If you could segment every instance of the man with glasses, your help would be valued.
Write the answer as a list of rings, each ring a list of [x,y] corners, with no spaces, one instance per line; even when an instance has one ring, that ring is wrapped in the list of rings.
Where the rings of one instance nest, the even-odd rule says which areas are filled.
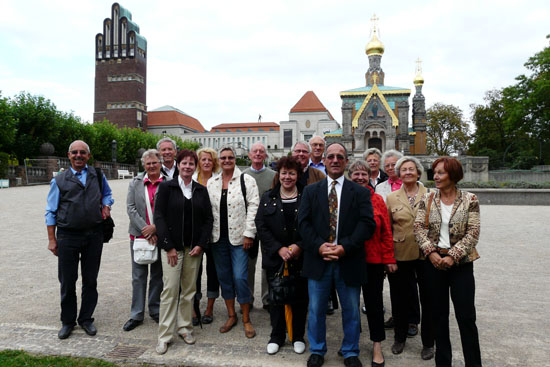
[[[297,141],[292,149],[292,156],[302,165],[303,171],[302,175],[299,176],[299,182],[304,186],[320,181],[327,176],[321,171],[314,167],[309,165],[310,159],[310,153],[311,149],[309,144],[304,141]]]
[[[344,358],[344,365],[355,367],[362,366],[359,356],[360,317],[359,308],[360,286],[367,281],[364,242],[372,236],[376,225],[374,221],[370,193],[367,189],[345,178],[344,173],[348,161],[346,148],[338,143],[332,143],[326,150],[324,163],[327,170],[327,178],[311,185],[305,187],[298,215],[299,230],[303,240],[304,255],[303,276],[308,277],[309,305],[308,336],[311,354],[307,363],[308,367],[320,367],[324,362],[324,356],[327,352],[326,339],[326,309],[332,283],[336,286],[342,309],[342,316],[344,335],[340,350]]]
[[[309,162],[309,165],[317,169],[326,174],[326,168],[322,158],[323,158],[323,154],[325,150],[325,140],[320,136],[315,136],[308,141],[311,147],[311,154]]]
[[[85,142],[78,140],[69,145],[68,157],[72,166],[51,180],[45,215],[48,235],[48,248],[58,259],[58,274],[61,291],[61,317],[62,327],[58,333],[59,339],[65,339],[69,337],[77,322],[90,337],[98,333],[92,316],[96,306],[98,297],[97,288],[97,281],[103,245],[102,221],[110,215],[111,206],[114,202],[110,188],[104,175],[98,176],[99,171],[88,166],[87,162],[91,156],[89,147]],[[77,318],[76,282],[78,278],[79,258],[81,262],[82,288],[81,307]]]

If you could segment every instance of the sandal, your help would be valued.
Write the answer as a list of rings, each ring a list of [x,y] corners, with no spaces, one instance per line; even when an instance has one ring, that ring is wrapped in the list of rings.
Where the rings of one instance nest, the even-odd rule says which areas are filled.
[[[201,320],[203,324],[209,324],[213,322],[213,316],[209,315],[205,315],[207,314],[203,315]]]
[[[230,315],[225,324],[219,329],[220,333],[226,333],[228,332],[237,324],[238,320],[236,314],[232,315]],[[231,320],[234,320],[232,323]]]
[[[248,338],[254,338],[256,335],[255,329],[253,327],[250,321],[246,322],[243,322],[244,329],[245,335]]]

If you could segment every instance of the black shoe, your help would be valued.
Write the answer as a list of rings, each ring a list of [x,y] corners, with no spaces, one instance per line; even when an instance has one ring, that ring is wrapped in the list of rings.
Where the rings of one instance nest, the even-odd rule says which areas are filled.
[[[422,351],[421,352],[421,358],[424,360],[429,360],[433,358],[434,356],[434,348],[432,347],[423,347]]]
[[[193,326],[197,326],[199,325],[199,321],[198,317],[192,317],[192,324]]]
[[[58,333],[58,338],[60,339],[64,339],[68,338],[71,334],[74,328],[74,326],[72,325],[64,324]]]
[[[418,333],[418,326],[415,324],[409,324],[409,325],[407,333],[407,337],[413,337],[417,335]]]
[[[82,329],[90,336],[92,336],[96,335],[97,331],[96,327],[94,326],[93,322],[88,322],[81,325]]]
[[[211,316],[204,314],[206,315],[203,315],[201,319],[203,325],[204,324],[211,324],[213,321],[213,316]]]
[[[361,362],[357,356],[350,356],[352,357],[345,358],[344,361],[344,365],[348,367],[361,367],[363,366]]]
[[[387,329],[393,329],[394,327],[394,322],[393,317],[391,317],[386,321],[384,323],[384,328]]]
[[[159,315],[151,315],[151,317],[154,321],[155,322],[158,324],[159,322]]]
[[[385,365],[385,360],[382,362],[381,363],[375,362],[372,359],[371,363],[371,367],[384,367]]]
[[[331,315],[334,314],[334,307],[332,303],[333,302],[329,300],[328,305],[326,312],[327,315]]]
[[[269,311],[269,304],[264,304],[262,307],[263,309]]]
[[[318,354],[311,354],[307,362],[307,367],[320,367],[323,365],[324,361],[324,357]]]
[[[391,349],[393,354],[398,355],[396,354],[401,354],[403,351],[405,346],[405,342],[395,342],[392,346],[392,348]]]
[[[130,331],[134,329],[143,323],[143,320],[138,320],[130,319],[124,324],[123,329],[125,331]]]
[[[366,306],[364,303],[361,309],[361,312],[366,315],[367,313]]]

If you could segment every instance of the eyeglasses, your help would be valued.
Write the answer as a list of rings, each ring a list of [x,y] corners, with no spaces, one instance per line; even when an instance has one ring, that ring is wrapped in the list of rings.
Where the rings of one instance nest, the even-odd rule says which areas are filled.
[[[383,166],[386,168],[395,168],[396,164],[394,163],[390,163],[392,164],[387,164]]]
[[[304,150],[296,149],[295,148],[294,153],[301,154],[308,154],[309,152],[308,150]]]
[[[333,159],[341,160],[339,161],[345,160],[345,156],[338,154],[339,155],[329,154],[326,158],[329,160],[335,160]]]
[[[236,158],[232,156],[221,156],[223,157],[218,158],[223,161],[228,160],[233,160]]]
[[[86,155],[88,152],[84,150],[73,150],[69,152],[73,155],[78,155],[76,154],[80,153],[80,155]]]
[[[149,166],[160,164],[160,162],[158,161],[154,161],[156,162],[148,162],[144,165]]]

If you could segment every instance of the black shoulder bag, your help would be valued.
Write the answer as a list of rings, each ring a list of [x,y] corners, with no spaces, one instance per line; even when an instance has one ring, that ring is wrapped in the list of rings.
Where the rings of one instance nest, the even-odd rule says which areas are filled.
[[[108,218],[104,219],[102,223],[103,231],[103,243],[107,243],[113,236],[115,225],[111,215]],[[103,175],[101,169],[96,167],[97,168],[95,168],[98,180],[100,193],[101,195],[101,201],[103,197],[103,192],[102,179]]]

